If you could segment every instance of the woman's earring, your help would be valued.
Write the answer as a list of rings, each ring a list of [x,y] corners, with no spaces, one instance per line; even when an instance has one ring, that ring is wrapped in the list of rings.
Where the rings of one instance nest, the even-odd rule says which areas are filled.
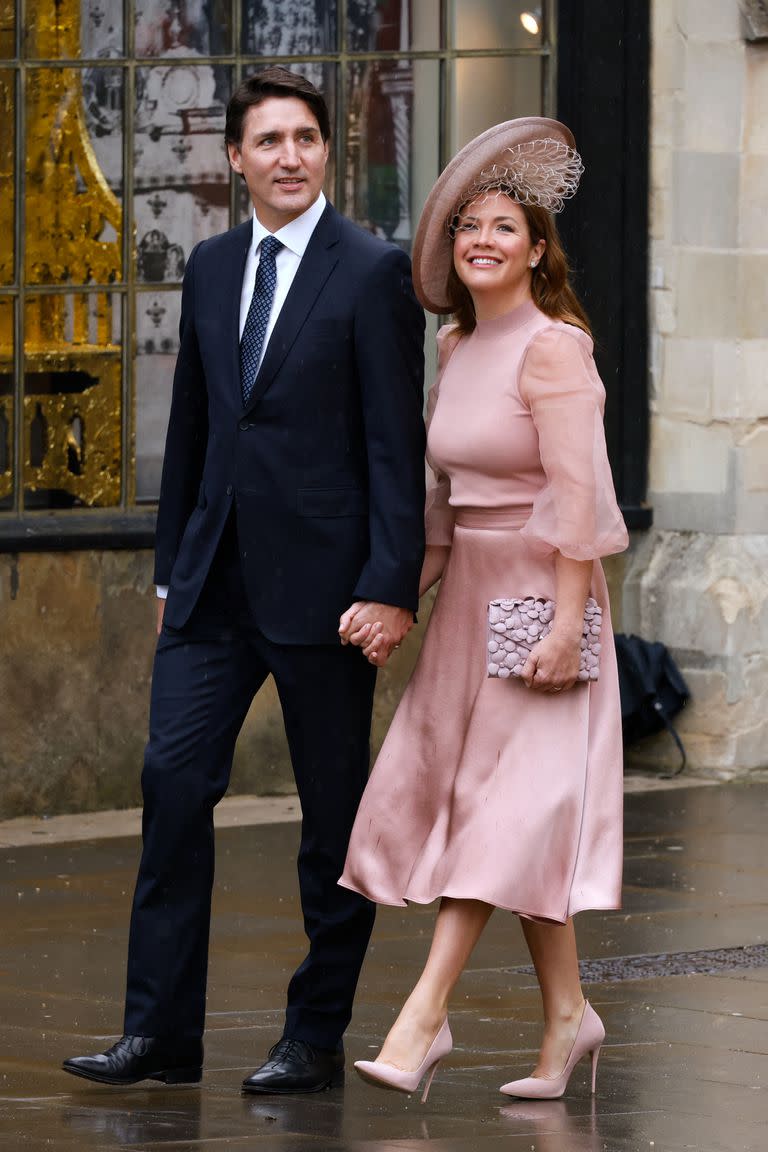
[[[538,261],[534,261],[536,260],[530,262],[530,267],[533,268],[537,267]]]

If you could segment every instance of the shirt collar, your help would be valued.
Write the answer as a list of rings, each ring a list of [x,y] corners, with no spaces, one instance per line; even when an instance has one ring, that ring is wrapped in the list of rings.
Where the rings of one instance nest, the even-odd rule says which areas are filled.
[[[278,230],[274,235],[287,248],[301,258],[305,251],[313,232],[325,209],[327,202],[322,190],[315,202],[302,214]],[[270,234],[253,213],[253,248],[255,252],[264,237]]]

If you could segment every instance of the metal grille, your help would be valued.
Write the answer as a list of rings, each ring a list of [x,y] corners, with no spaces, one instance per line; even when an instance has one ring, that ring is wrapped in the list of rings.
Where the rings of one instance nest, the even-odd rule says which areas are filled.
[[[768,944],[757,944],[720,949],[614,957],[598,960],[582,961],[580,965],[581,979],[586,983],[606,983],[662,977],[701,974],[717,974],[723,972],[768,967]],[[528,964],[509,969],[514,973],[534,975],[534,968]]]

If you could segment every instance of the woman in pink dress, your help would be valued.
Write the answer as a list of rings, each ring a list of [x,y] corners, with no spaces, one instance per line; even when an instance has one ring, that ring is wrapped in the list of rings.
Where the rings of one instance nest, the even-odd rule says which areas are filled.
[[[416,668],[402,698],[362,799],[340,883],[382,904],[441,902],[426,966],[375,1060],[354,1065],[371,1082],[412,1092],[426,1076],[426,1092],[438,1062],[452,1047],[447,1015],[450,994],[495,907],[518,913],[541,988],[544,1028],[540,1057],[531,1077],[501,1086],[506,1094],[532,1098],[560,1097],[577,1060],[591,1053],[593,1074],[605,1030],[581,991],[573,915],[584,909],[615,909],[620,903],[622,852],[622,747],[618,686],[606,585],[599,557],[624,550],[628,537],[615,497],[603,430],[604,390],[595,367],[587,320],[567,280],[567,265],[552,216],[575,191],[582,167],[569,130],[555,121],[531,117],[495,126],[468,144],[442,173],[425,206],[414,245],[414,280],[420,301],[435,314],[453,313],[454,323],[438,333],[439,373],[428,400],[428,460],[435,476],[426,500],[427,544],[420,593],[441,582]],[[492,598],[549,597],[557,605],[551,632],[534,647],[520,678],[488,676],[487,607]],[[578,679],[585,602],[590,595],[603,610],[599,678],[585,683]],[[342,634],[379,665],[389,656],[388,638],[377,626],[361,628],[342,618]]]

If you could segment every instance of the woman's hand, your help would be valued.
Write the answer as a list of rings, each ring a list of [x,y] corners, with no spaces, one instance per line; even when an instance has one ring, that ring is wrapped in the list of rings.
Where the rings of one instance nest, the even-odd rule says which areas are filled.
[[[577,680],[579,671],[581,646],[581,628],[577,631],[551,631],[545,638],[535,645],[521,673],[521,678],[528,687],[543,692],[558,692],[571,688]]]
[[[556,607],[552,630],[547,637],[537,643],[523,669],[521,677],[528,687],[545,692],[559,692],[573,686],[577,679],[579,670],[584,609],[590,586],[593,570],[593,561],[578,561],[564,557],[558,553],[555,557],[556,582],[555,599]]]

